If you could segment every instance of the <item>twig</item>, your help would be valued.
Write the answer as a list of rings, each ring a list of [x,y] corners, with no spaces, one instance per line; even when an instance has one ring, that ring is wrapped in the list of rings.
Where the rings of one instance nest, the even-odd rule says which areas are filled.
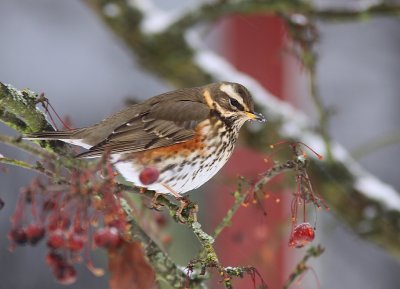
[[[326,157],[327,161],[332,161],[333,159],[332,151],[331,146],[331,141],[329,133],[329,126],[330,110],[326,109],[319,94],[317,90],[315,66],[313,65],[308,67],[309,72],[310,92],[311,99],[312,99],[317,111],[319,122],[319,127],[321,135],[325,145],[326,153]]]
[[[248,194],[242,192],[243,179],[239,182],[237,190],[233,194],[235,200],[232,206],[227,212],[221,223],[218,224],[214,231],[213,236],[215,240],[223,230],[225,228],[230,225],[232,219],[235,214],[248,195]],[[270,169],[262,175],[261,179],[256,182],[251,189],[253,192],[261,190],[263,186],[269,182],[272,178],[281,173],[291,170],[296,167],[295,161],[288,161],[284,164],[276,164]]]
[[[122,191],[129,192],[127,193],[132,193],[147,197],[147,198],[152,199],[153,199],[155,195],[155,191],[145,189],[140,187],[122,184],[118,184],[118,188]],[[166,207],[172,216],[175,214],[179,207],[168,199],[162,195],[157,196],[157,203]],[[185,218],[185,215],[182,217]]]
[[[296,161],[290,160],[285,163],[281,164],[275,164],[273,167],[263,174],[260,180],[255,183],[254,187],[254,191],[258,191],[262,189],[263,186],[267,183],[274,177],[277,175],[286,171],[293,170],[297,165]]]
[[[222,221],[218,224],[214,230],[213,237],[215,240],[223,230],[231,224],[231,221],[233,217],[241,205],[244,201],[246,197],[246,194],[242,193],[242,184],[239,182],[237,190],[233,193],[233,196],[235,200],[233,205],[232,206],[227,212],[225,216]]]
[[[59,155],[48,150],[35,146],[33,146],[26,142],[23,142],[21,138],[19,137],[13,137],[2,135],[0,135],[0,142],[20,149],[31,154],[35,156],[46,158],[56,159],[59,158]]]
[[[307,261],[312,257],[316,258],[320,256],[324,251],[324,248],[319,245],[318,246],[309,248],[304,256],[296,266],[294,270],[290,275],[286,283],[283,287],[283,289],[288,289],[298,277],[299,277],[310,268],[307,265]]]
[[[191,218],[190,213],[186,210],[182,216],[182,217],[186,224],[193,232],[199,241],[202,248],[201,257],[199,258],[197,263],[199,263],[203,266],[208,267],[212,267],[216,268],[222,276],[225,276],[223,282],[226,289],[232,289],[231,279],[230,275],[227,275],[224,267],[220,264],[218,256],[213,246],[214,238],[202,230],[202,227],[200,223]],[[147,197],[151,199],[154,197],[155,193],[154,191],[142,189],[137,187],[118,184],[119,188],[126,191],[131,193],[140,194]],[[169,211],[171,216],[175,216],[178,206],[170,201],[164,196],[158,196],[157,201],[160,204],[164,205]],[[175,221],[179,222],[178,218],[174,218]]]
[[[125,199],[121,198],[121,205],[127,217],[127,220],[130,225],[130,233],[133,238],[141,242],[143,246],[145,253],[157,274],[157,276],[161,278],[166,282],[173,288],[182,288],[182,284],[186,284],[185,283],[187,276],[184,271],[177,267],[177,266],[161,248],[151,238],[140,226],[136,221],[133,216],[131,208]],[[191,285],[197,285],[204,279],[199,277],[191,280]]]
[[[55,174],[51,171],[48,170],[42,166],[38,163],[35,165],[30,164],[23,161],[10,158],[2,157],[0,157],[0,163],[2,163],[19,167],[34,171],[38,173],[42,174],[48,177],[53,178],[55,177]]]

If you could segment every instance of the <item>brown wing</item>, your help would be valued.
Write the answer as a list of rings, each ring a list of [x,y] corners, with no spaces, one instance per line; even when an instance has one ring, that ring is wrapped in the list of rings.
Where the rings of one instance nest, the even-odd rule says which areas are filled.
[[[114,153],[137,152],[149,149],[168,146],[186,141],[194,137],[196,125],[207,118],[210,113],[209,107],[203,103],[196,101],[186,99],[181,97],[181,99],[161,98],[155,98],[147,104],[143,104],[147,109],[140,108],[140,113],[133,114],[134,117],[125,121],[117,127],[101,142],[93,146],[90,150],[79,155],[78,157],[94,157],[101,156],[106,150]]]

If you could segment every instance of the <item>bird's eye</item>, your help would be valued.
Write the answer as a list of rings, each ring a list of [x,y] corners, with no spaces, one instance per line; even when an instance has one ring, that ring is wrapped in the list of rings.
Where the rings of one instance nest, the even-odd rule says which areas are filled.
[[[237,108],[238,110],[243,111],[244,109],[244,108],[236,99],[232,98],[229,99],[231,106],[232,106]]]

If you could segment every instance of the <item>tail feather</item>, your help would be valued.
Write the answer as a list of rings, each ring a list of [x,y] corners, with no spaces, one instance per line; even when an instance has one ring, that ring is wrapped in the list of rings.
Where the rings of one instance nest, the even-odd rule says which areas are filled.
[[[27,134],[23,137],[24,139],[31,140],[51,140],[68,139],[72,139],[76,138],[76,134],[81,130],[79,129],[71,129],[73,130],[59,131],[50,131],[38,132]]]
[[[78,134],[84,129],[72,129],[74,130],[62,131],[53,131],[37,132],[25,135],[22,139],[29,140],[58,140],[74,145],[80,146],[86,149],[90,149],[93,145],[88,143]]]

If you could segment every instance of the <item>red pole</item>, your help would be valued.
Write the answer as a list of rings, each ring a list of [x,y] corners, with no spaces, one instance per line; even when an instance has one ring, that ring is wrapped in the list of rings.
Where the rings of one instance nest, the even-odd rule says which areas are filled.
[[[232,227],[228,227],[217,240],[217,249],[221,257],[222,263],[237,266],[254,264],[267,283],[270,289],[281,288],[286,279],[285,256],[289,231],[284,229],[286,224],[290,224],[288,213],[283,210],[289,206],[283,202],[278,202],[272,198],[262,202],[268,216],[264,216],[262,210],[253,205],[248,208],[240,208],[233,220]],[[280,98],[284,98],[284,55],[283,51],[285,39],[284,25],[278,17],[264,15],[242,16],[237,15],[224,20],[222,53],[237,69],[246,73],[258,80],[265,88]],[[266,170],[268,166],[264,161],[264,156],[247,149],[237,149],[228,163],[223,170],[223,177],[232,179],[240,175],[254,176]],[[234,191],[235,186],[221,186],[211,192],[216,214],[212,218],[212,224],[217,224],[231,206],[234,198],[228,194]],[[246,289],[254,287],[250,276],[235,282],[235,288]]]

